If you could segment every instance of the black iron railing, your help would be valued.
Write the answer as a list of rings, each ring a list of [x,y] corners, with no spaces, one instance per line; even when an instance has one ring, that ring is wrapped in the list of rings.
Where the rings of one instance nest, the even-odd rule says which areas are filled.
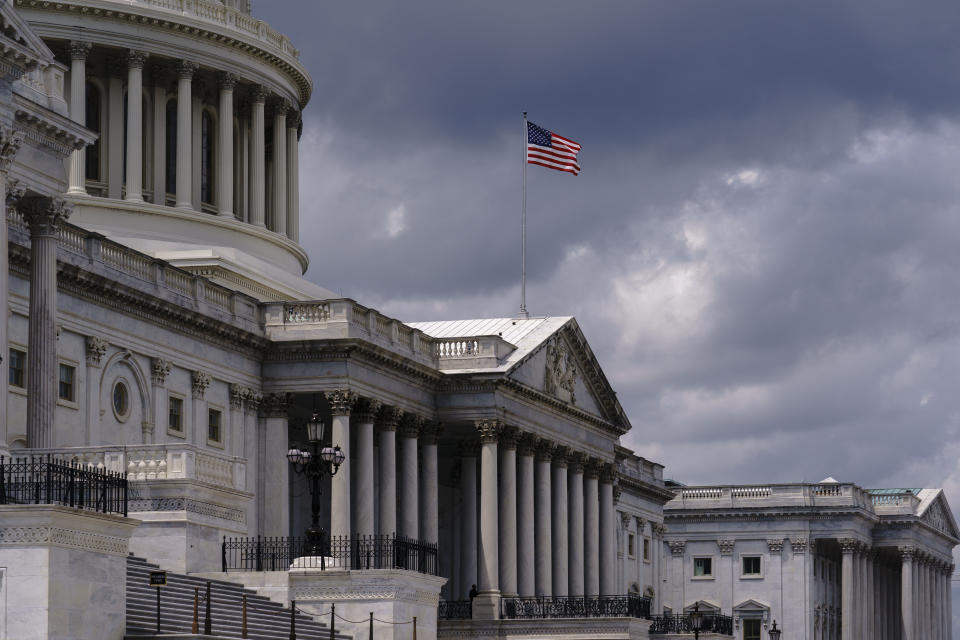
[[[437,554],[437,545],[402,536],[384,535],[375,536],[325,537],[317,543],[300,537],[266,537],[224,538],[222,544],[222,571],[285,571],[296,561],[298,566],[307,568],[364,570],[369,569],[406,569],[430,575],[438,575]]]
[[[535,597],[505,598],[501,599],[501,617],[509,619],[536,618],[574,618],[597,617],[631,617],[649,619],[651,607],[650,598],[634,594],[618,596],[556,597]]]
[[[123,474],[87,466],[74,462],[58,460],[49,455],[17,458],[0,457],[0,504],[54,504],[101,512],[128,515],[128,482]]]
[[[693,633],[690,623],[690,617],[686,614],[665,614],[652,617],[652,623],[649,629],[649,634]],[[701,614],[702,624],[700,633],[713,633],[729,635],[733,635],[733,622],[731,616],[712,614]]]
[[[463,620],[472,618],[472,601],[468,600],[452,601],[440,600],[438,608],[438,620]]]

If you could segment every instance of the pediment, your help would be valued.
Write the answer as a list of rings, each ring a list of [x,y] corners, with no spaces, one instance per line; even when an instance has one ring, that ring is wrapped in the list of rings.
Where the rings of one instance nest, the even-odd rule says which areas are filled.
[[[933,528],[950,537],[955,538],[960,538],[960,532],[947,502],[941,490],[921,515],[921,520]]]
[[[747,613],[752,613],[769,612],[770,608],[769,605],[760,602],[752,599],[748,599],[733,607],[733,611],[738,614]]]
[[[574,319],[570,320],[559,329],[547,337],[523,359],[508,372],[508,378],[541,392],[556,401],[602,418],[618,426],[625,432],[631,427],[612,388]]]
[[[54,62],[54,56],[42,39],[33,32],[29,25],[15,9],[12,2],[7,1],[0,3],[0,42],[6,42],[8,50],[11,44],[22,53],[26,54],[37,62]]]
[[[706,614],[719,614],[721,608],[719,604],[708,600],[701,599],[684,607],[684,613],[691,613],[695,608],[699,607],[699,612]]]

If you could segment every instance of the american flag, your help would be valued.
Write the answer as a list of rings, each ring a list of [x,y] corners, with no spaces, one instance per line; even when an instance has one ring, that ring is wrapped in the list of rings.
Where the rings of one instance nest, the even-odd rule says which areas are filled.
[[[580,171],[578,156],[581,148],[580,144],[551,132],[531,122],[527,122],[527,162],[545,167],[578,175]]]

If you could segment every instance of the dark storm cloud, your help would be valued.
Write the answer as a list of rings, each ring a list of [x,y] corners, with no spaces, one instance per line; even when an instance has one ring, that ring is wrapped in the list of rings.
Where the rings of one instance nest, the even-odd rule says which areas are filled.
[[[690,482],[818,480],[829,475],[863,484],[946,485],[960,501],[955,381],[960,378],[959,191],[956,178],[960,164],[960,5],[955,3],[583,2],[316,2],[303,0],[258,4],[258,14],[292,38],[316,84],[301,143],[303,242],[313,257],[309,278],[407,320],[513,314],[519,298],[520,110],[528,109],[532,120],[583,143],[583,174],[576,178],[535,168],[530,171],[529,299],[532,312],[576,315],[635,425],[626,443],[668,466],[668,474]]]

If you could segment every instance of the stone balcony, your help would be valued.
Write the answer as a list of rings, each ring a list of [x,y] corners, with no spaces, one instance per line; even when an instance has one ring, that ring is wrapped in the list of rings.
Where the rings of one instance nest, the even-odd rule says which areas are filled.
[[[677,490],[674,499],[665,505],[665,510],[691,509],[758,508],[785,507],[807,508],[818,507],[838,507],[859,508],[869,511],[874,511],[874,501],[869,493],[855,484],[847,483],[827,483],[815,484],[799,483],[788,484],[684,487]]]

